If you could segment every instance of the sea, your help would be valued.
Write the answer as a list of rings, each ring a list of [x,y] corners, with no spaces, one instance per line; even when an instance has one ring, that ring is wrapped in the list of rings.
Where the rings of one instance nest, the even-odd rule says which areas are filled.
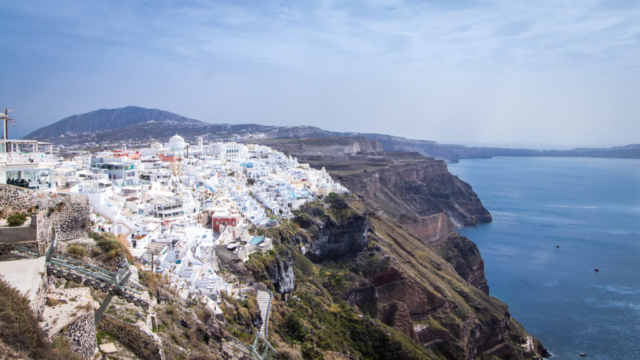
[[[511,314],[552,353],[554,359],[580,359],[579,353],[587,353],[587,359],[640,359],[640,160],[585,158],[551,158],[497,157],[490,159],[463,160],[448,165],[450,172],[471,185],[493,217],[494,222],[457,230],[478,245],[483,258],[491,295],[507,303]]]

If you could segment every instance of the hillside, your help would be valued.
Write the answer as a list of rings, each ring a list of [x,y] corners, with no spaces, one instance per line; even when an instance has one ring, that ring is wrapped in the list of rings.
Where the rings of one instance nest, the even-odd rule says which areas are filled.
[[[24,137],[28,139],[55,137],[72,135],[119,129],[154,120],[159,121],[163,121],[168,120],[184,124],[199,121],[192,119],[166,111],[155,109],[149,109],[132,106],[115,109],[101,109],[83,114],[71,116],[39,129]]]
[[[293,225],[274,234],[292,254],[295,279],[292,295],[302,300],[294,312],[296,319],[317,332],[304,332],[297,338],[318,344],[322,350],[338,351],[367,358],[473,359],[477,358],[532,359],[546,355],[544,348],[511,317],[505,304],[489,296],[489,286],[484,275],[484,262],[476,244],[453,231],[456,226],[467,226],[491,220],[491,216],[470,186],[448,172],[445,162],[414,153],[374,151],[354,154],[348,149],[342,153],[336,149],[337,138],[324,138],[320,140],[256,140],[288,153],[318,169],[323,167],[334,177],[351,190],[355,197],[334,199],[328,211],[315,204],[307,206],[297,213]],[[385,325],[404,335],[402,351],[395,350],[397,345],[392,342],[386,345],[390,348],[388,357],[381,356],[380,349],[358,346],[358,338],[375,347],[376,332],[360,330],[358,321],[347,321],[341,325],[349,330],[339,337],[339,329],[333,329],[333,317],[322,314],[324,299],[337,303],[342,299],[357,312],[361,312],[376,319],[375,328]],[[259,259],[262,264],[248,266],[257,278],[270,279],[275,287],[282,275],[269,270],[275,266],[271,261]],[[285,311],[276,328],[284,326],[290,335],[289,317],[293,314]],[[343,306],[342,317],[358,318],[348,314],[349,308]],[[313,268],[303,264],[302,255],[314,263]],[[406,341],[410,339],[424,348],[414,348]],[[326,144],[326,151],[321,151],[321,143]],[[314,301],[313,294],[323,295]],[[311,307],[315,316],[309,316]]]

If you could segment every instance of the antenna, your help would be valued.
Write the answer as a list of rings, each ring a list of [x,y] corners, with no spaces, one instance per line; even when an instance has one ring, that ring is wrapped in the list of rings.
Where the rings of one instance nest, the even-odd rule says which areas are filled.
[[[9,139],[8,124],[10,122],[15,120],[8,117],[8,113],[12,111],[6,108],[5,109],[4,114],[0,114],[0,120],[1,118],[4,122],[4,131],[5,131],[4,135],[4,139],[5,141]],[[14,127],[15,130],[15,125],[13,125]]]

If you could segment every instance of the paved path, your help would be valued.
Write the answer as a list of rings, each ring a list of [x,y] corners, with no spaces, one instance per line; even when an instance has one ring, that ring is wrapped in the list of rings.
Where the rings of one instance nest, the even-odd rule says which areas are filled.
[[[267,336],[268,316],[271,297],[270,293],[266,291],[258,291],[257,298],[258,304],[260,309],[261,315],[263,321],[260,329],[260,333],[266,338]]]

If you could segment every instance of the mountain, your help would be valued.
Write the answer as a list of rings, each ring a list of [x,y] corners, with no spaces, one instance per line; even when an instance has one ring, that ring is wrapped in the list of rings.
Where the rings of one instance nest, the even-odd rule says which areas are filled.
[[[582,157],[627,158],[640,159],[640,144],[608,148],[579,148],[571,150],[540,150],[490,147],[470,147],[452,144],[441,144],[434,141],[409,139],[404,137],[372,133],[342,132],[333,132],[310,126],[292,126],[284,127],[253,124],[213,124],[189,118],[162,110],[130,106],[119,109],[102,109],[84,114],[71,116],[35,131],[24,138],[31,139],[46,139],[65,145],[80,145],[91,143],[95,146],[101,143],[135,142],[164,141],[178,132],[188,141],[200,136],[205,137],[205,142],[223,139],[245,139],[250,138],[273,139],[318,139],[348,137],[364,137],[380,144],[384,151],[416,152],[426,157],[431,157],[457,163],[460,159],[489,158],[496,156],[508,156],[531,157],[543,156],[556,157]]]
[[[58,137],[61,135],[73,135],[119,129],[154,120],[159,121],[172,121],[183,124],[200,121],[192,119],[166,111],[155,109],[149,109],[132,106],[115,109],[101,109],[87,113],[68,117],[49,125],[34,131],[25,137],[27,139]]]

